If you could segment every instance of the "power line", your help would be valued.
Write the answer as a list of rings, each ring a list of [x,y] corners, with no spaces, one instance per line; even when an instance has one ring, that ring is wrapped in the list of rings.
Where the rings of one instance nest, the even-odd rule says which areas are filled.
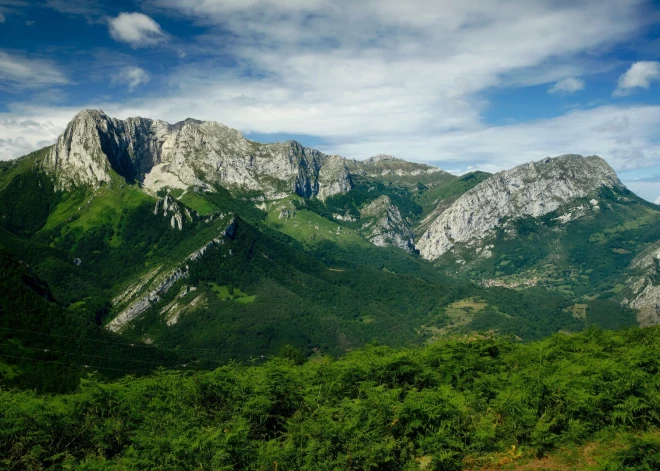
[[[102,369],[118,371],[133,373],[145,373],[145,371],[130,370],[117,368],[98,366],[79,364],[78,363],[62,362],[54,360],[43,360],[26,357],[14,356],[10,355],[0,354],[0,357],[24,360],[31,361],[38,363],[46,363],[59,364],[67,366],[76,366],[87,369]],[[179,365],[184,367],[187,365]]]
[[[37,334],[42,335],[61,338],[80,340],[91,342],[98,342],[121,346],[136,348],[150,348],[155,349],[155,346],[146,345],[142,345],[138,343],[132,343],[128,344],[120,342],[115,342],[107,340],[94,339],[82,337],[78,337],[61,335],[43,332],[33,331],[20,329],[16,329],[5,327],[0,327],[2,329],[16,332]]]
[[[33,330],[18,329],[14,329],[10,327],[0,327],[1,329],[29,334],[45,335],[51,337],[78,340],[86,342],[99,342],[122,347],[135,348],[146,348],[151,349],[154,351],[162,351],[170,353],[189,352],[202,351],[209,352],[213,352],[229,356],[248,358],[249,359],[265,359],[264,355],[235,354],[237,353],[232,354],[215,348],[200,348],[190,347],[186,348],[168,347],[152,345],[142,345],[139,343],[132,343],[114,342],[107,340],[102,340],[85,337],[76,337],[65,335],[52,334],[45,332],[41,332]]]
[[[170,367],[174,367],[179,365],[173,364],[169,365],[158,362],[153,361],[125,358],[103,356],[81,353],[69,352],[36,347],[29,347],[18,344],[0,344],[0,347],[8,347],[21,348],[47,353],[55,353],[80,356],[110,360],[128,361],[144,363],[155,364],[159,366]]]

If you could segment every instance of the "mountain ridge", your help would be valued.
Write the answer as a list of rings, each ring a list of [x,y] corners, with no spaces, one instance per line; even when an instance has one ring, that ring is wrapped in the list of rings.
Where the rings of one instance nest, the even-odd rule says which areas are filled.
[[[516,219],[525,216],[540,217],[555,210],[561,205],[576,199],[585,197],[603,187],[615,188],[624,188],[613,169],[601,158],[596,156],[583,157],[576,154],[565,154],[558,157],[545,159],[520,165],[511,169],[496,173],[465,193],[439,215],[418,241],[417,245],[423,257],[433,261],[449,250],[458,242],[468,243],[484,237],[491,230],[499,226],[504,218]]]
[[[266,199],[281,199],[289,193],[322,199],[349,191],[351,187],[351,172],[365,174],[369,164],[386,161],[397,166],[405,165],[413,169],[394,169],[398,176],[439,173],[447,173],[434,167],[405,161],[394,157],[380,155],[362,162],[323,153],[292,140],[282,143],[263,144],[248,140],[238,131],[220,123],[189,118],[173,124],[147,118],[134,117],[121,120],[110,117],[100,110],[85,109],[76,114],[51,150],[44,162],[44,167],[56,176],[59,188],[69,190],[78,185],[97,186],[111,181],[113,171],[130,181],[138,181],[149,190],[155,192],[164,187],[184,188],[196,185],[210,190],[217,184],[264,192]],[[386,174],[394,171],[383,169]]]

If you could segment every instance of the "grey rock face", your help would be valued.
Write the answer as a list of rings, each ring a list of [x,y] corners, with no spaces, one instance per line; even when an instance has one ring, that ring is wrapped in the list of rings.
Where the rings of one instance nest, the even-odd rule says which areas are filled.
[[[172,228],[182,229],[185,222],[191,222],[199,217],[197,213],[188,209],[188,208],[178,202],[168,193],[164,198],[157,200],[154,210],[154,215],[158,215],[162,210],[162,216],[166,218],[170,218],[170,224]]]
[[[361,208],[360,213],[362,218],[369,220],[366,224],[362,226],[361,231],[371,243],[377,246],[394,246],[402,249],[410,253],[414,251],[413,235],[398,209],[387,195],[383,195],[371,202]]]
[[[98,110],[84,110],[74,117],[51,150],[43,166],[55,174],[60,188],[69,189],[78,185],[96,186],[112,180],[113,171],[130,181],[140,181],[154,191],[165,186],[186,187],[190,186],[211,187],[216,183],[224,186],[263,191],[267,197],[275,199],[294,192],[301,196],[323,198],[351,189],[351,183],[344,159],[328,156],[318,151],[304,147],[295,141],[273,144],[260,144],[246,139],[240,132],[216,122],[205,122],[189,119],[172,125],[162,121],[143,118],[115,119]]]
[[[522,165],[493,175],[461,196],[440,214],[420,238],[416,245],[423,257],[430,260],[436,259],[449,250],[458,242],[467,242],[485,237],[493,229],[499,226],[504,218],[513,219],[527,216],[538,217],[555,210],[562,205],[575,199],[584,197],[604,186],[611,188],[624,188],[613,169],[602,159],[596,156],[584,157],[578,155],[568,154]]]
[[[188,276],[189,270],[187,263],[197,261],[201,258],[214,246],[222,246],[225,242],[223,238],[234,239],[236,231],[236,220],[232,217],[225,228],[221,231],[221,235],[213,239],[186,257],[182,265],[166,272],[160,273],[160,267],[147,275],[143,281],[136,286],[133,286],[113,300],[113,304],[123,304],[128,303],[106,327],[109,331],[118,332],[148,309],[155,303],[161,300],[163,294],[167,293],[177,281]],[[148,285],[151,289],[147,293],[135,299]]]
[[[638,310],[637,319],[640,325],[644,327],[660,324],[660,240],[641,253],[631,262],[630,267],[638,275],[631,277],[628,281],[628,287],[631,292],[631,299],[625,303]]]

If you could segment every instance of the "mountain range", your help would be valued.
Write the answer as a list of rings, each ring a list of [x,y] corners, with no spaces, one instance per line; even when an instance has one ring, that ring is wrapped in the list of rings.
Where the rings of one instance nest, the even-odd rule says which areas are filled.
[[[12,161],[0,162],[0,248],[3,290],[0,321],[0,373],[7,384],[62,391],[76,383],[79,363],[71,350],[107,376],[117,376],[128,370],[137,375],[154,367],[179,363],[205,368],[231,360],[261,359],[290,343],[311,356],[319,352],[338,354],[375,341],[397,346],[427,343],[443,337],[486,331],[528,342],[558,331],[575,332],[594,325],[606,328],[660,324],[660,208],[629,192],[603,158],[570,154],[546,158],[491,175],[482,171],[456,176],[435,167],[382,155],[359,161],[326,154],[294,142],[260,144],[221,124],[190,119],[174,124],[143,118],[115,119],[98,110],[83,110],[75,116],[55,144]],[[91,355],[90,341],[112,346],[113,356]],[[63,344],[67,329],[80,334],[68,335],[66,354],[43,346]],[[61,365],[57,373],[42,375],[45,362]]]

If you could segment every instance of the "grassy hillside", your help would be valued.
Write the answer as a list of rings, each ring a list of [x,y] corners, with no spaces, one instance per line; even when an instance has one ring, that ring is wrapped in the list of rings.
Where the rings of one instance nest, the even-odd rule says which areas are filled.
[[[491,175],[486,172],[477,171],[468,173],[448,182],[446,185],[438,185],[431,187],[424,185],[419,187],[414,199],[424,210],[424,216],[432,212],[442,201],[446,202],[453,201],[461,195],[483,181]]]
[[[660,467],[660,350],[660,328],[614,332],[593,330],[577,335],[557,335],[537,343],[519,344],[496,338],[472,337],[435,343],[425,348],[396,350],[374,344],[336,360],[319,354],[306,362],[290,347],[261,365],[245,366],[234,363],[204,374],[161,371],[147,378],[127,378],[115,383],[102,383],[94,378],[84,380],[77,392],[64,396],[41,396],[31,392],[0,391],[0,462],[4,468],[77,469],[306,469],[467,470],[524,469],[652,470]]]
[[[172,367],[185,361],[182,355],[165,352],[153,347],[133,347],[120,337],[100,329],[95,322],[94,316],[98,310],[108,309],[103,302],[89,297],[74,309],[67,310],[57,303],[47,284],[34,275],[28,266],[19,262],[4,249],[0,249],[0,351],[0,386],[25,388],[51,392],[63,392],[75,388],[81,378],[94,371],[107,378],[116,378],[127,374],[142,375],[162,366]],[[86,309],[81,305],[86,302]]]

